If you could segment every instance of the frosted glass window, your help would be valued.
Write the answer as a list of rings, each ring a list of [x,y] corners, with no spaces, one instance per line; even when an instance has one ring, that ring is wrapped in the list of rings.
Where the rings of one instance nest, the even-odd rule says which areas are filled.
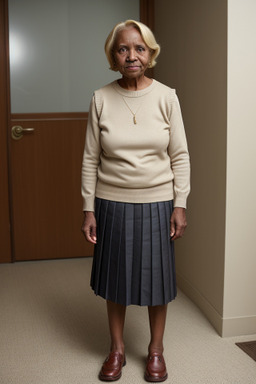
[[[10,69],[11,87],[11,113],[78,112],[88,111],[90,99],[94,90],[121,76],[108,69],[108,64],[104,51],[104,45],[106,37],[114,25],[120,21],[131,19],[139,20],[139,0],[13,0],[9,0]]]

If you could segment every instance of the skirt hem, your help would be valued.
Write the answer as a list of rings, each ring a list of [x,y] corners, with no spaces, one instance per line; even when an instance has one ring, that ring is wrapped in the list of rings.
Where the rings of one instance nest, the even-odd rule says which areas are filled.
[[[151,304],[153,303],[143,303],[131,302],[133,301],[126,303],[120,302],[107,297],[104,297],[106,296],[95,292],[94,288],[91,286],[92,291],[94,292],[95,296],[99,297],[107,301],[110,301],[117,304],[125,306],[137,306],[142,307],[167,305],[168,304],[175,300],[177,296],[177,294],[172,298],[171,298],[165,302],[157,303]]]

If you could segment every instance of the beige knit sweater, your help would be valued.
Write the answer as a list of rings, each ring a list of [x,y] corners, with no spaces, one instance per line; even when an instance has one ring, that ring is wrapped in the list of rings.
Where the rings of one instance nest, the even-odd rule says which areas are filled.
[[[152,84],[143,90],[135,91],[129,91],[124,89],[115,81],[96,91],[91,102],[88,121],[82,168],[82,183],[83,209],[87,211],[94,211],[94,203],[95,197],[116,201],[139,203],[174,200],[174,207],[186,207],[186,201],[190,188],[190,171],[189,158],[184,128],[178,99],[174,90],[153,79]],[[136,125],[134,119],[134,113],[136,118]]]

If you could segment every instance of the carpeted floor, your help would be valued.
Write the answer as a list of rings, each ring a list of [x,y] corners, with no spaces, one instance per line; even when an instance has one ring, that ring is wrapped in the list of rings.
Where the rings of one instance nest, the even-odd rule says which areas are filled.
[[[89,287],[89,278],[92,259],[83,259],[29,262],[0,265],[0,384],[92,384],[99,383],[97,376],[102,363],[108,352],[109,344],[107,321],[104,300],[94,295]],[[168,384],[256,384],[256,362],[234,344],[256,339],[256,335],[233,338],[221,338],[201,313],[185,295],[179,291],[178,298],[168,306],[168,317],[165,338],[165,356],[169,373]],[[147,309],[132,306],[128,308],[125,334],[127,363],[123,370],[123,377],[117,382],[127,384],[138,384],[143,383],[144,366],[149,336]]]

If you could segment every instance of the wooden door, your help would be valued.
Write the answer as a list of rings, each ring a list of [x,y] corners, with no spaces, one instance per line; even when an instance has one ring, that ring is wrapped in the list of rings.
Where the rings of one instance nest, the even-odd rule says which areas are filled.
[[[56,117],[58,114],[46,115],[26,115],[21,116],[13,115],[10,120],[10,131],[15,127],[21,127],[26,130],[33,127],[33,131],[25,131],[20,139],[11,139],[10,143],[11,167],[10,175],[12,188],[13,219],[13,239],[15,260],[31,260],[88,256],[92,255],[93,250],[91,245],[84,240],[80,230],[82,219],[82,202],[80,190],[81,170],[81,165],[87,117],[87,113]]]
[[[0,262],[63,258],[91,256],[93,252],[93,246],[86,242],[80,230],[83,218],[80,188],[81,180],[81,166],[88,112],[74,112],[69,110],[52,112],[46,111],[36,113],[28,108],[22,113],[11,109],[10,80],[9,69],[8,0],[2,0],[0,9],[3,26],[0,32],[4,50],[0,63],[4,70],[0,72],[3,87],[0,91],[1,111],[1,121],[6,123],[0,127],[1,151],[1,186],[0,190],[1,204],[1,233],[0,241],[4,240],[4,252],[0,254]],[[137,1],[140,6],[141,20],[145,23],[152,23],[153,0]],[[30,4],[38,15],[38,5],[41,4],[42,11],[51,17],[51,12],[46,10],[45,4],[38,0]],[[17,21],[26,11],[24,3],[9,2],[9,5],[21,7]],[[64,62],[64,67],[68,67],[71,61],[79,61],[79,57],[68,56],[68,64]],[[15,87],[23,92],[22,96],[26,97],[26,90],[18,83]],[[60,93],[64,103],[68,98],[68,92]],[[86,68],[86,75],[90,77],[94,68]],[[116,7],[111,11],[108,5],[107,12],[112,16],[116,11]],[[41,98],[41,104],[49,105],[47,98]],[[60,21],[68,20],[65,13],[62,19],[60,13]],[[63,70],[61,66],[56,71],[56,76]],[[26,55],[33,55],[32,51],[27,51],[25,46]],[[8,166],[7,163],[7,153],[6,138],[8,142]],[[48,30],[48,24],[43,21],[42,25]],[[32,17],[30,22],[39,28]],[[68,48],[72,51],[74,41]],[[121,7],[121,2],[117,1],[116,5]],[[66,38],[61,36],[60,44]],[[32,78],[36,80],[35,74],[31,73]],[[51,3],[56,8],[57,1]],[[39,94],[34,88],[36,98]],[[52,56],[48,56],[47,60],[52,60]],[[93,4],[88,0],[88,6]],[[80,82],[75,82],[78,87]],[[93,42],[92,36],[88,34]]]

